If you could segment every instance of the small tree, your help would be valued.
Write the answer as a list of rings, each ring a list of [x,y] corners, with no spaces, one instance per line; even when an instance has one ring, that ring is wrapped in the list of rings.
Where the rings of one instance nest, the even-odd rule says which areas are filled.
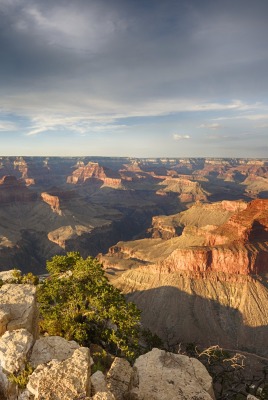
[[[76,252],[71,252],[63,256],[56,256],[46,263],[50,277],[39,286],[38,293],[38,300],[40,304],[41,319],[40,324],[41,332],[64,337],[68,340],[75,340],[82,345],[88,346],[92,343],[100,344],[114,354],[119,355],[124,355],[130,359],[136,356],[139,351],[140,319],[140,312],[133,303],[127,303],[121,292],[109,283],[99,262],[91,257],[84,259]]]

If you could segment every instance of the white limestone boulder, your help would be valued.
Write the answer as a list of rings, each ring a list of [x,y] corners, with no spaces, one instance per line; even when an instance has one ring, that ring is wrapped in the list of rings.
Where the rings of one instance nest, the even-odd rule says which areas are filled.
[[[118,400],[122,400],[125,398],[125,394],[128,392],[131,378],[133,370],[131,366],[127,360],[120,358],[116,357],[113,362],[107,375],[107,385],[109,390],[114,396]]]
[[[30,359],[31,365],[35,368],[40,364],[46,363],[54,359],[61,361],[71,357],[76,349],[80,347],[75,341],[68,341],[62,337],[56,336],[45,336],[47,337],[42,337],[36,341],[33,347],[32,352]]]
[[[8,375],[24,370],[27,355],[33,343],[33,337],[28,331],[24,329],[18,330],[5,332],[3,336],[0,339],[0,394],[2,394],[3,398],[7,398],[8,400],[12,400],[18,398],[16,397],[18,390],[16,384],[11,382],[8,378]]]
[[[29,284],[4,284],[0,289],[0,331],[2,334],[6,331],[10,331],[23,328],[26,329],[36,337],[38,327],[37,320],[37,316],[36,287]]]
[[[26,388],[34,395],[34,400],[72,400],[76,398],[84,398],[90,395],[90,357],[89,348],[82,347],[74,351],[73,356],[63,361],[53,360],[46,364],[39,365],[31,375]]]
[[[92,394],[96,394],[98,392],[108,392],[108,389],[106,380],[105,376],[102,371],[97,370],[94,374],[91,375],[91,388]]]
[[[180,400],[184,399],[191,400],[197,399],[202,400],[210,400],[215,399],[212,384],[212,379],[203,365],[197,360],[183,355],[179,355],[167,352],[163,350],[155,349],[146,354],[141,356],[135,361],[134,370],[128,399],[133,400],[166,400],[175,399]]]

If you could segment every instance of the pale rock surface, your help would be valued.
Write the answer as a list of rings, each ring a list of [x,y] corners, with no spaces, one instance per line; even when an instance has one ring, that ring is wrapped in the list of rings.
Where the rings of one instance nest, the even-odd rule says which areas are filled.
[[[96,393],[92,398],[91,396],[91,400],[117,400],[111,392],[100,392]]]
[[[26,356],[30,349],[33,343],[33,337],[28,331],[24,329],[12,331],[7,331],[0,339],[0,364],[2,369],[9,373],[13,373],[23,368],[25,363]]]
[[[1,336],[5,333],[7,329],[7,325],[9,321],[9,313],[5,311],[0,308],[0,336]]]
[[[35,336],[37,333],[38,325],[36,321],[37,317],[36,288],[35,286],[28,284],[4,284],[0,289],[0,329],[3,334],[5,330],[11,331],[24,328],[26,329]]]
[[[59,361],[62,361],[72,356],[75,350],[81,347],[74,341],[68,341],[62,337],[56,336],[45,336],[47,337],[42,337],[35,342],[30,359],[31,364],[35,369],[39,364],[43,364],[55,359]]]
[[[33,400],[34,398],[32,394],[26,389],[24,390],[18,395],[17,400]]]
[[[249,394],[247,397],[247,400],[258,400],[258,398],[253,395]]]
[[[93,394],[95,394],[99,392],[108,392],[109,390],[107,386],[107,384],[105,376],[102,371],[97,370],[94,374],[91,375],[91,389]]]
[[[116,357],[111,366],[109,371],[107,375],[107,384],[108,388],[113,394],[117,400],[123,400],[125,395],[128,391],[131,378],[133,370],[128,361],[124,359]]]
[[[17,392],[17,388],[15,384],[9,381],[7,375],[18,371],[24,369],[26,357],[32,345],[33,341],[33,337],[28,331],[24,329],[12,331],[11,332],[7,331],[0,339],[0,398],[6,398],[10,400],[16,399]]]
[[[134,400],[168,400],[172,399],[183,400],[192,400],[196,399],[203,400],[210,400],[214,399],[214,395],[212,385],[212,379],[202,364],[198,361],[183,355],[178,355],[170,353],[158,349],[154,349],[150,352],[141,356],[135,361],[130,393],[129,394],[129,399]],[[196,362],[201,365],[197,366]]]
[[[0,279],[4,282],[10,281],[10,280],[14,279],[13,273],[14,275],[14,270],[8,270],[6,271],[1,271],[0,274]],[[19,269],[18,271],[21,273],[21,272]]]
[[[30,377],[26,388],[33,394],[35,400],[72,400],[76,398],[84,398],[90,395],[90,359],[89,348],[82,347],[74,351],[73,356],[63,361],[53,360],[47,364],[39,365]]]

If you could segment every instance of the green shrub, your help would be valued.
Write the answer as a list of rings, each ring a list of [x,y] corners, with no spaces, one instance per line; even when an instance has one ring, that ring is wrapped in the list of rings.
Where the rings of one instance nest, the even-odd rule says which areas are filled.
[[[25,389],[28,382],[29,377],[32,373],[33,372],[33,368],[27,361],[23,370],[16,373],[10,374],[8,377],[9,381],[16,384],[21,389]]]
[[[109,283],[99,262],[91,257],[84,259],[77,253],[71,252],[63,256],[56,256],[47,262],[47,269],[51,276],[38,286],[38,299],[40,306],[41,319],[40,323],[41,333],[46,332],[50,335],[58,335],[64,337],[68,340],[76,340],[79,344],[88,346],[92,343],[96,343],[107,349],[110,353],[131,359],[139,354],[140,318],[140,312],[133,303],[127,303],[121,292]]]

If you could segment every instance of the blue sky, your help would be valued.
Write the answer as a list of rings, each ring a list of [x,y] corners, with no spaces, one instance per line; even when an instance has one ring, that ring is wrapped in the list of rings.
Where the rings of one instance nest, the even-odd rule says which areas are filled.
[[[82,155],[156,157],[268,157],[268,2],[264,0],[183,0],[120,0],[0,0],[0,141],[0,155]]]

